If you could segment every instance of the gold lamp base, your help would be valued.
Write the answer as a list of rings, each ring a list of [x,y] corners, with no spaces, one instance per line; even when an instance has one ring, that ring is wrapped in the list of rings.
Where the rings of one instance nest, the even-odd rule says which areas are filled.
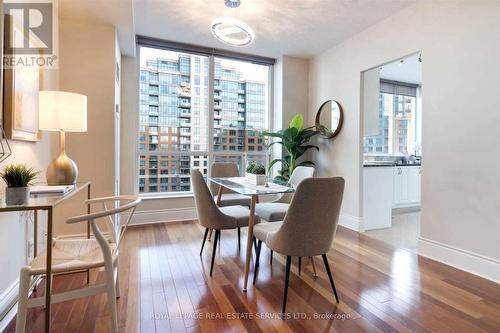
[[[68,157],[65,153],[65,135],[64,131],[60,131],[60,155],[50,163],[47,169],[46,175],[47,185],[73,185],[76,183],[78,176],[78,168],[75,162]]]

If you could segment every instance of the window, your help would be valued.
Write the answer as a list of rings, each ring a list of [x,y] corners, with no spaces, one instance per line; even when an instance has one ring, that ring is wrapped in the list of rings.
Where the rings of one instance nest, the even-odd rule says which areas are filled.
[[[369,136],[364,138],[364,154],[371,154],[401,155],[418,153],[419,145],[418,126],[420,114],[417,113],[417,104],[420,103],[417,92],[420,88],[415,85],[382,80],[380,82],[379,109],[379,133],[375,136]]]
[[[267,154],[262,132],[269,127],[269,97],[270,86],[269,77],[270,65],[262,65],[244,61],[145,47],[140,47],[140,76],[139,135],[138,140],[139,193],[175,192],[191,192],[190,173],[191,168],[200,169],[204,175],[208,175],[208,169],[213,161],[232,161],[238,163],[242,170],[248,161],[266,162]],[[209,90],[209,62],[213,62],[214,80],[213,96]],[[213,99],[213,110],[209,109],[209,99]],[[209,124],[212,114],[214,121]],[[209,140],[209,132],[214,134]]]

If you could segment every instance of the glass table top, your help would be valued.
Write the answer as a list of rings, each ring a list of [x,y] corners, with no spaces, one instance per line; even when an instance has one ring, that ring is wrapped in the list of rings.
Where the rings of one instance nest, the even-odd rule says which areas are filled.
[[[74,185],[73,188],[64,193],[36,194],[31,194],[27,202],[21,205],[6,205],[5,194],[0,195],[0,211],[14,211],[25,210],[42,209],[46,209],[50,207],[54,207],[64,200],[67,199],[80,191],[90,185],[90,182],[82,182]]]
[[[262,185],[254,185],[248,182],[245,177],[210,177],[208,180],[218,185],[222,186],[242,195],[261,195],[272,194],[287,193],[291,193],[296,192],[294,188],[290,186],[286,186],[277,184],[270,182],[266,186]]]

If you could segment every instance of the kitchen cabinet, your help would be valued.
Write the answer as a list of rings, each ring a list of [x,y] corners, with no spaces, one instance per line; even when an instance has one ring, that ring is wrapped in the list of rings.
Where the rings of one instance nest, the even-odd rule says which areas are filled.
[[[383,167],[365,167],[363,170],[363,223],[362,228],[364,231],[374,229],[387,228],[392,226],[392,213],[394,181],[393,168],[392,166],[385,166]]]
[[[420,204],[420,200],[421,166],[396,166],[393,170],[394,177],[393,206],[396,207],[406,207],[415,206]]]
[[[412,207],[420,205],[420,198],[421,166],[383,166],[379,165],[374,167],[363,167],[363,208],[362,231],[377,229],[392,227],[392,208]]]

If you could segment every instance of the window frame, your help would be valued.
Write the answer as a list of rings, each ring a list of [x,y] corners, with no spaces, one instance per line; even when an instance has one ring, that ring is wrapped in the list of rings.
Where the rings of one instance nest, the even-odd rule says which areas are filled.
[[[267,150],[259,151],[214,151],[214,141],[209,139],[214,137],[215,91],[214,87],[215,79],[215,58],[244,61],[260,65],[264,65],[268,66],[267,105],[267,122],[269,129],[274,128],[273,120],[274,82],[274,67],[275,59],[225,51],[216,52],[213,48],[210,54],[203,52],[196,52],[196,49],[205,49],[200,47],[191,45],[148,38],[148,43],[143,42],[145,37],[137,36],[137,50],[139,59],[141,58],[141,47],[155,48],[170,51],[208,57],[208,71],[208,130],[207,151],[176,151],[172,154],[187,156],[207,156],[208,163],[207,168],[207,176],[210,177],[211,171],[211,167],[217,156],[234,156],[241,157],[239,167],[241,172],[245,166],[244,163],[247,159],[249,155],[265,156],[267,166],[271,157],[271,151]],[[140,159],[141,155],[148,155],[148,152],[141,151],[139,148],[139,140],[140,112],[137,112],[137,134],[135,138],[135,157],[136,161],[135,170],[134,188],[136,192],[141,198],[146,199],[180,198],[193,196],[193,190],[187,191],[155,192],[145,192],[141,193],[139,190],[139,178],[147,178],[148,175],[140,175]],[[140,95],[140,74],[141,68],[139,60],[137,69],[138,73],[138,89],[137,94]],[[140,99],[138,95],[138,101],[137,110],[139,110],[140,104]],[[159,189],[161,186],[161,179],[156,185]],[[183,49],[184,45],[189,45]],[[205,166],[200,165],[201,169]]]

